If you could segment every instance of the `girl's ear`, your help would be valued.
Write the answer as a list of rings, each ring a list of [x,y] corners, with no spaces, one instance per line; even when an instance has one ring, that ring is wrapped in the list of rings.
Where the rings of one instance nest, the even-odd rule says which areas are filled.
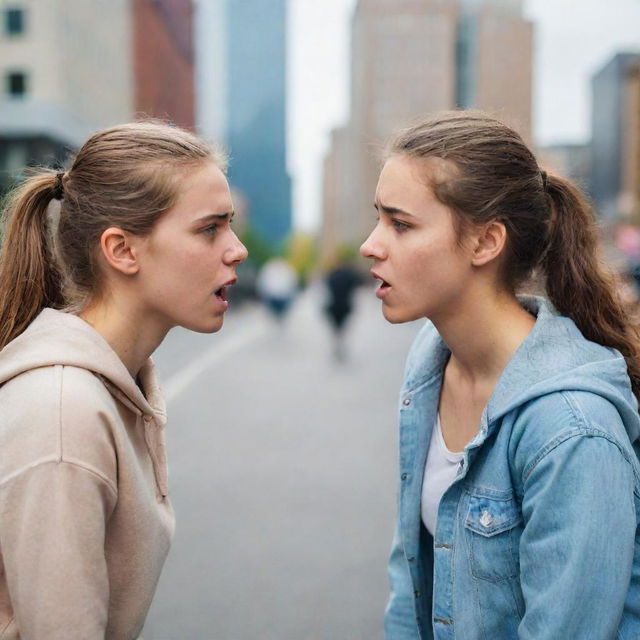
[[[100,244],[103,257],[110,266],[117,271],[125,275],[134,275],[138,272],[140,267],[137,256],[137,248],[132,240],[133,236],[127,232],[117,227],[110,227],[103,232],[100,239]]]
[[[475,245],[473,249],[472,262],[473,266],[483,266],[498,257],[503,250],[506,243],[507,234],[505,225],[495,220],[480,228],[477,234],[474,238]]]

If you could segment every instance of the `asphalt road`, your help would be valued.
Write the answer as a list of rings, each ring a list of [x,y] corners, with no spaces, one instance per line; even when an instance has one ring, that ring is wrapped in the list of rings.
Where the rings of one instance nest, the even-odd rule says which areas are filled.
[[[349,357],[343,364],[332,360],[331,333],[321,312],[322,296],[317,287],[301,296],[281,328],[261,308],[250,304],[229,313],[222,331],[211,337],[174,329],[155,355],[168,398],[169,423],[167,429],[171,496],[177,516],[177,533],[145,628],[143,640],[380,640],[387,593],[386,563],[395,515],[397,439],[396,403],[406,352],[421,323],[391,326],[382,318],[377,300],[368,286],[359,293],[357,310],[348,328]]]

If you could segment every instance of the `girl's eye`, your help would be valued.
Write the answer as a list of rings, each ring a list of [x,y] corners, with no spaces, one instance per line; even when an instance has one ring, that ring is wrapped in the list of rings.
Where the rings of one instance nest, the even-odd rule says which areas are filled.
[[[392,219],[391,222],[393,226],[396,230],[401,232],[407,230],[411,227],[409,225],[396,219]]]
[[[218,225],[214,224],[203,229],[202,232],[208,235],[214,235],[217,231],[217,226]]]

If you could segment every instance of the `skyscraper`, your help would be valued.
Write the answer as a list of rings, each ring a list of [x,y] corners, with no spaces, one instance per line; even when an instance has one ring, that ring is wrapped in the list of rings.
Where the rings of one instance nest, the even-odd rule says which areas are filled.
[[[230,153],[229,179],[232,186],[245,196],[248,209],[248,222],[252,231],[275,249],[282,246],[291,229],[291,185],[286,163],[286,0],[212,0],[198,5],[199,57],[208,71],[198,77],[201,96],[198,108],[198,118],[203,135],[226,144]]]
[[[526,140],[530,139],[531,109],[532,25],[522,18],[522,0],[358,0],[352,24],[351,107],[349,123],[334,134],[330,156],[325,164],[324,191],[323,252],[330,253],[337,242],[359,244],[373,224],[373,201],[379,166],[379,156],[385,141],[392,132],[433,111],[458,107],[483,109],[493,113],[517,128]]]
[[[640,53],[618,53],[596,73],[592,80],[592,164],[590,192],[599,214],[606,220],[614,220],[620,216],[629,217],[638,211],[640,196],[639,178],[640,148]]]
[[[228,16],[228,58],[229,105],[227,110],[228,142],[231,154],[229,176],[231,183],[245,194],[249,203],[249,224],[254,231],[271,245],[280,246],[291,229],[291,189],[286,167],[286,0],[244,0],[229,3]]]

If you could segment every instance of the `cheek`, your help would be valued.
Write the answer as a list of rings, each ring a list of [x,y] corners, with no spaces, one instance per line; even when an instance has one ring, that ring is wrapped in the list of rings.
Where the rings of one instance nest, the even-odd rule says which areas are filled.
[[[207,275],[211,275],[211,268],[208,253],[192,243],[185,242],[179,243],[174,241],[173,243],[166,243],[154,254],[152,269],[147,271],[151,287],[159,292],[163,291],[165,295],[172,295],[171,290],[177,290],[187,294],[186,284],[200,283]]]
[[[459,278],[464,270],[464,261],[457,246],[449,236],[431,239],[427,242],[422,242],[412,251],[408,251],[408,258],[405,264],[406,274],[412,281],[420,283],[429,282],[430,286],[444,285]]]

